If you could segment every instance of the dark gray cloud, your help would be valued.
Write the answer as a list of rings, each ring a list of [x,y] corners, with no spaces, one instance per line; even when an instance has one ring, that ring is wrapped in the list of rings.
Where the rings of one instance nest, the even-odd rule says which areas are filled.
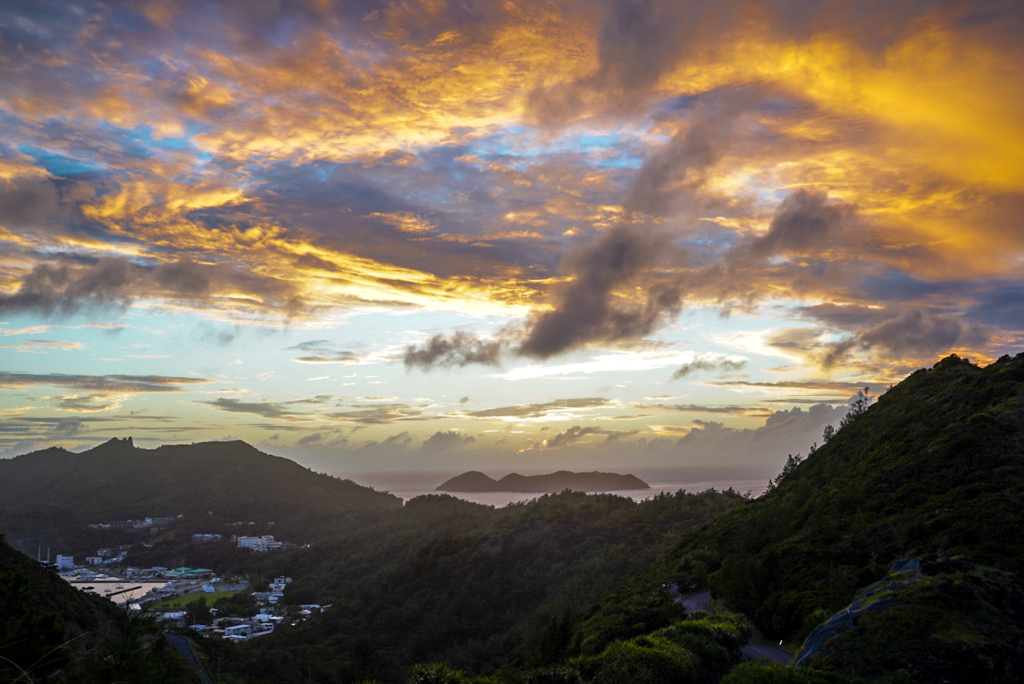
[[[147,375],[105,375],[101,376],[68,374],[35,374],[0,371],[0,389],[19,389],[36,385],[45,385],[84,390],[99,393],[136,393],[184,391],[189,386],[211,382],[206,378]]]
[[[38,264],[22,281],[18,290],[12,294],[0,294],[0,313],[14,313],[31,312],[46,315],[70,315],[84,308],[128,307],[133,299],[129,287],[134,278],[133,268],[127,260],[116,258],[102,258],[89,267],[73,268],[67,265]]]
[[[267,418],[291,420],[302,419],[305,415],[288,410],[280,404],[272,402],[247,402],[236,399],[222,397],[210,402],[199,402],[227,412],[256,414]]]
[[[631,189],[624,202],[624,207],[629,211],[653,215],[663,215],[679,201],[692,201],[705,184],[706,171],[719,160],[729,145],[731,125],[731,115],[725,112],[716,112],[715,116],[699,118],[690,126],[682,126],[669,143],[662,148],[647,156],[633,180]]]
[[[766,234],[758,237],[742,247],[752,256],[762,258],[780,254],[799,253],[823,246],[852,213],[852,208],[845,204],[829,201],[825,193],[814,192],[801,188],[790,193],[778,207]]]
[[[479,364],[495,366],[499,365],[502,352],[506,344],[503,339],[485,340],[474,334],[463,331],[457,331],[451,335],[437,334],[432,337],[420,347],[408,345],[403,360],[407,369],[416,368],[426,371],[439,367],[443,368],[462,367],[471,364]]]
[[[464,447],[475,442],[475,437],[463,434],[457,431],[438,431],[425,440],[420,448],[420,452],[433,453],[448,451]]]
[[[572,409],[597,408],[608,406],[612,404],[610,400],[602,398],[578,398],[574,399],[562,399],[544,403],[510,406],[466,412],[465,416],[477,418],[533,418],[546,416],[553,411]]]
[[[263,275],[228,264],[221,263],[215,264],[198,263],[188,259],[180,259],[176,261],[157,265],[148,275],[148,279],[156,286],[151,293],[173,298],[178,297],[195,300],[202,300],[226,292],[239,291],[258,296],[266,305],[294,314],[305,306],[295,284],[290,281]]]
[[[216,305],[214,298],[226,292],[245,292],[259,299],[264,306],[291,314],[304,307],[295,285],[288,281],[261,275],[226,264],[200,264],[184,259],[148,268],[119,257],[105,257],[94,261],[69,259],[69,263],[39,263],[23,278],[17,291],[10,294],[0,294],[0,313],[16,313],[29,312],[47,316],[56,315],[67,316],[83,310],[127,308],[138,297],[156,297]]]
[[[855,333],[848,338],[832,344],[822,363],[827,367],[841,362],[856,349],[879,352],[886,356],[896,358],[930,357],[960,346],[979,346],[989,342],[990,329],[982,324],[965,322],[960,316],[949,314],[934,314],[922,309],[914,309],[866,329]]]
[[[648,285],[643,299],[639,301],[617,294],[617,290],[636,281],[656,265],[670,248],[665,236],[651,231],[628,225],[620,225],[602,234],[595,242],[568,254],[563,267],[573,275],[573,279],[556,290],[553,309],[534,314],[530,317],[525,337],[516,351],[519,355],[543,359],[595,342],[613,342],[637,339],[651,333],[665,318],[675,315],[681,307],[681,289],[673,283],[656,282]]]
[[[732,370],[738,370],[743,368],[748,361],[744,360],[706,358],[698,357],[692,361],[683,365],[673,373],[672,378],[674,380],[683,378],[697,371]]]
[[[29,229],[40,228],[61,211],[59,193],[53,182],[47,179],[19,178],[8,182],[0,182],[0,225],[12,229]]]

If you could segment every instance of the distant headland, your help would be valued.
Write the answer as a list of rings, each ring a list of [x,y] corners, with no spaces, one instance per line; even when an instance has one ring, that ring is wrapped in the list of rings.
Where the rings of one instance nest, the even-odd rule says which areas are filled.
[[[631,474],[592,472],[579,473],[563,471],[543,475],[525,476],[513,473],[496,480],[478,471],[470,471],[454,477],[437,487],[435,491],[472,493],[487,492],[554,493],[568,490],[586,492],[603,492],[646,489],[650,488],[647,483]]]

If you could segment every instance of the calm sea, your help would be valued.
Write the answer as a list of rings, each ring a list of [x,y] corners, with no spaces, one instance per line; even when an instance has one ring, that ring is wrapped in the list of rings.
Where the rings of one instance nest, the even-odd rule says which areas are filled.
[[[752,474],[749,469],[704,467],[685,469],[621,469],[615,472],[630,472],[649,484],[651,489],[618,491],[612,493],[638,500],[645,500],[663,492],[672,493],[681,490],[693,493],[709,489],[723,490],[731,488],[741,493],[750,492],[754,497],[764,493],[770,475]],[[460,473],[435,471],[402,471],[398,472],[339,472],[331,474],[380,491],[385,491],[400,497],[405,501],[422,495],[442,493],[435,489],[442,483]],[[454,496],[469,501],[497,507],[502,507],[514,502],[524,502],[544,495],[539,493],[494,492],[480,493],[450,492]],[[486,472],[491,478],[498,479],[509,472]],[[543,474],[539,471],[516,471],[523,475]]]

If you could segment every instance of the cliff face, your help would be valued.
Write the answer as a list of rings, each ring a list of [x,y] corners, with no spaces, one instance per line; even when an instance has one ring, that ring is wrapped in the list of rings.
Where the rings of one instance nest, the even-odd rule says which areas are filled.
[[[566,490],[586,492],[604,492],[649,489],[649,484],[630,474],[623,474],[593,472],[579,473],[564,471],[544,475],[526,476],[513,473],[506,476],[497,481],[480,472],[471,471],[452,478],[438,487],[436,491],[459,492],[509,492],[532,493],[556,493]]]

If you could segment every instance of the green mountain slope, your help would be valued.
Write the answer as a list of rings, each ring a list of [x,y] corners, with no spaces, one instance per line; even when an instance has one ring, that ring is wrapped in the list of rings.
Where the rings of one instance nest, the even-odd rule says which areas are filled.
[[[874,406],[854,418],[763,497],[738,508],[691,535],[651,569],[611,595],[582,625],[577,638],[594,649],[603,648],[637,596],[650,596],[669,580],[709,586],[715,596],[752,618],[756,626],[771,638],[800,639],[827,615],[848,604],[856,590],[884,577],[894,560],[930,553],[970,557],[982,564],[1018,574],[1024,567],[1024,358],[1023,354],[980,368],[954,356],[916,372],[882,396]]]

